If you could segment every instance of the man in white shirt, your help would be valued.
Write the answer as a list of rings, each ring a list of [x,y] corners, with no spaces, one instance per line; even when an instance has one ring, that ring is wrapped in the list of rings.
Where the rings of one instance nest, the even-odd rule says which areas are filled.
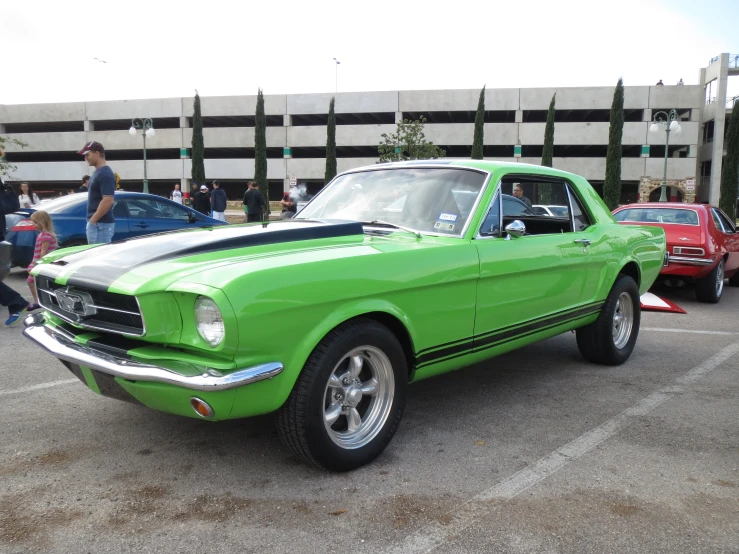
[[[173,186],[175,187],[174,189],[170,195],[170,200],[171,200],[179,204],[183,204],[183,198],[182,193],[180,189],[180,185],[181,184],[177,183]]]

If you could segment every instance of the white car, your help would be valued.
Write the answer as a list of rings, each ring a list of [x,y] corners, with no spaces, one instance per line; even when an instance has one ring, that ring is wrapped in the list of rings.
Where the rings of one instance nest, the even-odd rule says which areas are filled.
[[[567,206],[555,205],[533,205],[532,209],[536,215],[541,215],[555,217],[569,217],[569,212]]]

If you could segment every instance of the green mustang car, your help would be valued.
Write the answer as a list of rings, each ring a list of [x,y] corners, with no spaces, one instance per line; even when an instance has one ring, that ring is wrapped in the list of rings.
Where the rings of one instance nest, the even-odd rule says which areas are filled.
[[[32,270],[44,312],[26,317],[24,334],[51,353],[95,393],[137,403],[160,411],[214,421],[248,417],[276,411],[279,434],[299,458],[331,470],[349,470],[370,462],[384,450],[396,432],[405,407],[408,383],[474,364],[519,347],[574,329],[581,355],[598,364],[620,364],[629,358],[636,342],[640,323],[640,294],[648,291],[665,261],[665,237],[662,228],[619,225],[588,182],[577,175],[540,166],[468,160],[446,160],[373,165],[340,174],[291,220],[200,229],[154,235],[103,245],[55,250]],[[564,217],[534,214],[532,204],[567,206]]]

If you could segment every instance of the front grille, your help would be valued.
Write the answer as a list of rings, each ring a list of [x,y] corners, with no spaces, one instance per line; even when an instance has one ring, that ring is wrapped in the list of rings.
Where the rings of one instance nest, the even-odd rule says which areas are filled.
[[[82,287],[69,287],[57,284],[51,279],[41,276],[37,276],[36,283],[39,295],[39,302],[42,306],[66,321],[87,328],[136,335],[144,335],[144,323],[136,298],[132,296],[95,290]],[[60,293],[68,298],[71,296],[82,300],[73,304],[71,310],[63,305],[56,293]]]

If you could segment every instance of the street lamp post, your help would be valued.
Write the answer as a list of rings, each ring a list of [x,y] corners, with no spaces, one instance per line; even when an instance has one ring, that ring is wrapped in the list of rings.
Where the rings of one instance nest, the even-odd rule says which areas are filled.
[[[335,58],[332,59],[335,61],[335,86],[336,94],[338,91],[338,65],[341,63]]]
[[[664,175],[661,187],[660,202],[667,202],[667,169],[669,141],[670,132],[680,133],[681,128],[678,122],[679,118],[677,111],[672,108],[669,113],[662,111],[656,112],[653,116],[653,122],[650,128],[650,132],[655,133],[659,132],[661,126],[664,124],[666,135],[665,152],[664,171]]]
[[[146,140],[147,136],[151,137],[155,136],[155,131],[152,119],[148,118],[132,118],[132,124],[129,130],[129,134],[134,137],[137,133],[137,129],[141,129],[143,138],[143,153],[144,169],[143,192],[148,193],[149,192],[148,187],[146,156]]]

